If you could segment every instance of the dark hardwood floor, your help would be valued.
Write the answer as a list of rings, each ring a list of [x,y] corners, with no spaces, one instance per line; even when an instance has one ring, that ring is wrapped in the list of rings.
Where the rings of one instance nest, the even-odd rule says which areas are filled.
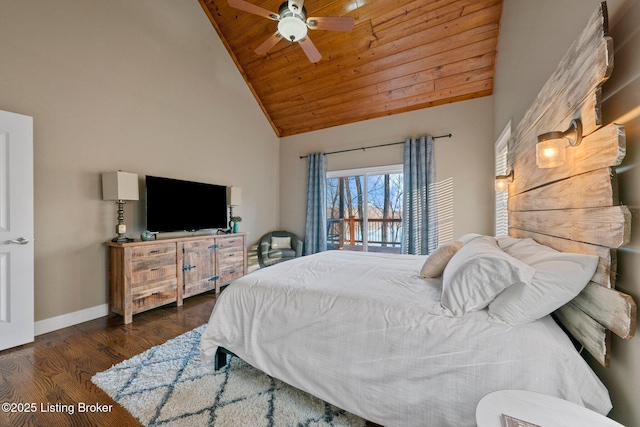
[[[8,413],[0,410],[0,426],[141,426],[138,421],[91,382],[93,375],[135,355],[206,323],[215,303],[215,296],[211,293],[184,299],[184,307],[167,306],[136,315],[130,325],[124,325],[121,316],[112,315],[42,335],[37,336],[34,343],[0,352],[0,403],[35,404],[36,412]],[[78,403],[112,405],[111,411],[104,413],[68,413],[62,405],[73,405],[77,409]],[[56,403],[63,412],[56,412],[56,406],[48,412],[41,411]]]
[[[141,425],[138,421],[91,382],[93,375],[152,347],[193,329],[207,322],[216,300],[212,292],[185,299],[183,307],[168,306],[135,315],[131,324],[125,326],[121,316],[112,315],[42,335],[37,336],[34,343],[0,352],[0,403],[35,404],[35,412],[0,412],[0,426],[116,426],[121,427]],[[63,405],[78,407],[79,402],[89,405],[113,405],[108,413],[68,413]],[[367,427],[381,427],[368,422]]]

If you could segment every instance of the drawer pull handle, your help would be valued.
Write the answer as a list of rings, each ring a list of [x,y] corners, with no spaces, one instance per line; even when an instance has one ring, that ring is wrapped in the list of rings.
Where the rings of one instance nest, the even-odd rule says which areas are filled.
[[[218,244],[214,244],[212,245],[211,245],[207,248],[210,249],[216,249],[220,246]]]
[[[159,291],[155,292],[154,292],[150,295],[158,295],[162,293]]]
[[[149,271],[156,271],[160,270],[160,269],[158,266],[157,268],[153,268]]]
[[[197,267],[193,265],[187,265],[183,267],[183,271],[188,271]]]
[[[210,282],[214,281],[219,279],[219,276],[214,276],[209,279],[207,280]]]
[[[156,254],[160,253],[160,250],[153,250],[148,252],[150,253],[148,254]]]

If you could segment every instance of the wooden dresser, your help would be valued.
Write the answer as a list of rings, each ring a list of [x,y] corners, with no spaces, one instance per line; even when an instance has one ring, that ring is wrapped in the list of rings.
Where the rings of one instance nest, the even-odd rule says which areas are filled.
[[[109,252],[109,300],[110,310],[124,317],[125,324],[132,323],[132,315],[174,302],[180,307],[184,298],[212,290],[218,295],[221,287],[246,274],[247,268],[246,233],[224,235],[210,235],[147,241],[138,241],[122,243],[106,242]]]

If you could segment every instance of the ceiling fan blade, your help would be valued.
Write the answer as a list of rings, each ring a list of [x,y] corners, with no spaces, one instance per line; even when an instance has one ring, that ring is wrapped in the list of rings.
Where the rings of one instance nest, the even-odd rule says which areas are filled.
[[[320,53],[315,46],[308,36],[298,42],[311,63],[317,63],[322,57]]]
[[[277,30],[276,32],[264,41],[259,47],[255,49],[255,53],[259,55],[264,55],[279,42],[282,38],[282,37]]]
[[[353,17],[309,17],[307,20],[307,25],[310,29],[321,30],[348,31],[352,30],[355,22]]]
[[[261,7],[248,2],[244,0],[228,0],[229,6],[250,13],[270,19],[275,20],[279,20],[279,15]]]

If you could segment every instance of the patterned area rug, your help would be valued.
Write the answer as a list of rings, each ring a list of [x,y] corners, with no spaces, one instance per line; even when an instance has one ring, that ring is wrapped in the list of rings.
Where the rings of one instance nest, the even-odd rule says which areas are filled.
[[[314,427],[329,426],[340,427],[366,425],[364,420],[271,377],[245,363],[235,356],[226,367],[217,372],[201,363],[199,352],[201,333],[205,325],[195,329],[93,376],[92,381],[146,426],[181,426],[256,427],[303,426]]]

